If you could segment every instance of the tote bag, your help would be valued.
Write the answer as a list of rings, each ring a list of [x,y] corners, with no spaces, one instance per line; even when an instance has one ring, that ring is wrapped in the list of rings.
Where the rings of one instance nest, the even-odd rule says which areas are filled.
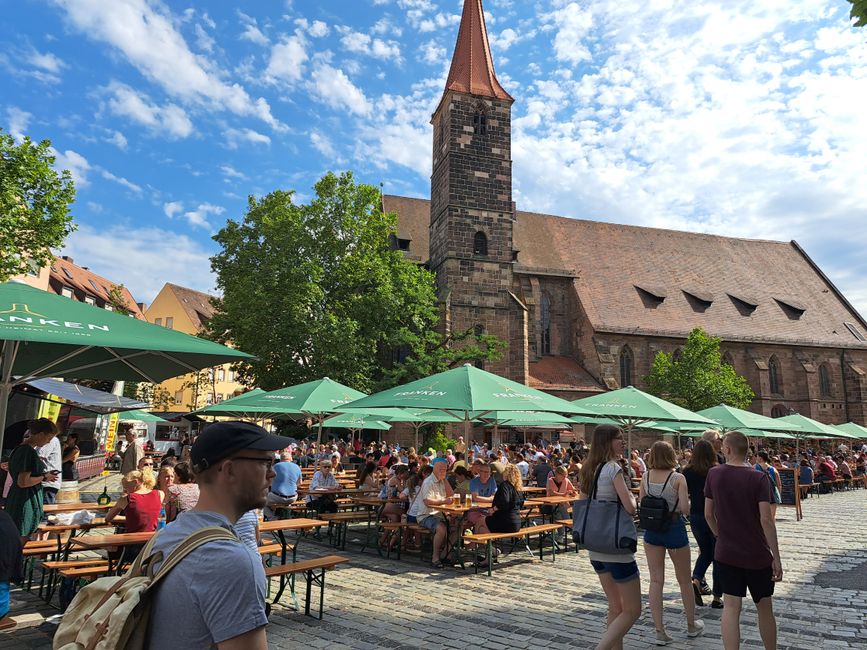
[[[578,548],[606,554],[630,554],[635,552],[637,547],[637,531],[632,517],[623,509],[619,499],[615,501],[601,501],[596,499],[599,478],[604,464],[600,464],[596,472],[592,489],[587,499],[576,500],[573,504],[573,539]]]

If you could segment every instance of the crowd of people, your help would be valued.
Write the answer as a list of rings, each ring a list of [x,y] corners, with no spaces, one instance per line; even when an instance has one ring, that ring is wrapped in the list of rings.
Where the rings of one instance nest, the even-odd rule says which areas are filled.
[[[803,484],[866,474],[867,448],[807,449],[798,458],[790,448],[752,448],[742,433],[709,431],[677,451],[667,442],[657,441],[648,449],[626,453],[623,432],[615,426],[597,425],[588,446],[582,439],[565,444],[539,439],[532,443],[491,446],[459,437],[451,449],[424,451],[385,442],[336,441],[326,444],[304,441],[290,445],[252,425],[236,422],[211,425],[178,456],[165,454],[156,468],[131,426],[120,427],[125,444],[119,455],[123,493],[105,516],[108,523],[120,521],[124,532],[173,531],[159,537],[169,547],[202,525],[229,526],[249,551],[259,545],[258,521],[280,517],[280,508],[298,501],[303,467],[315,467],[304,497],[308,508],[318,513],[336,512],[340,480],[350,467],[358,468],[356,480],[365,495],[385,499],[383,521],[416,523],[433,533],[432,567],[442,569],[449,563],[450,549],[461,532],[445,506],[472,497],[472,508],[459,519],[463,528],[479,533],[520,531],[527,484],[545,488],[545,495],[586,498],[595,483],[595,499],[619,502],[630,515],[647,496],[664,501],[671,521],[661,530],[643,530],[643,547],[649,572],[648,597],[658,646],[674,641],[664,620],[663,587],[668,556],[679,586],[688,639],[702,636],[705,627],[695,611],[711,595],[710,607],[723,609],[723,637],[726,648],[737,648],[742,598],[749,592],[758,607],[760,633],[767,648],[775,647],[776,631],[771,598],[782,571],[775,529],[775,510],[780,501],[780,468],[797,468]],[[70,435],[61,446],[54,423],[44,419],[31,422],[28,436],[9,458],[5,510],[0,524],[17,532],[21,546],[30,539],[43,519],[43,504],[53,502],[59,480],[73,475],[78,441]],[[617,648],[641,612],[642,589],[635,555],[589,552],[589,561],[609,602],[608,626],[598,648]],[[250,622],[262,622],[260,585],[253,584],[248,593],[255,603],[243,611],[249,616],[240,627],[217,623],[210,611],[202,611],[189,640],[218,639],[232,632],[253,633]],[[555,520],[569,517],[569,503],[542,507]],[[224,543],[225,559],[253,558]],[[187,592],[180,576],[162,591]],[[694,536],[699,552],[693,564],[688,532]],[[398,544],[398,538],[385,531],[381,544]],[[217,596],[205,586],[196,598]],[[414,546],[418,540],[407,534],[403,543]],[[259,567],[249,569],[259,581]],[[0,580],[0,609],[4,599]],[[255,455],[238,455],[246,449]]]

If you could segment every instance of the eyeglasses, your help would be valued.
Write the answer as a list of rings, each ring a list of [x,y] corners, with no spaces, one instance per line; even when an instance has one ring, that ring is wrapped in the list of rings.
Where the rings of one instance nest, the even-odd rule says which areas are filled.
[[[239,460],[243,460],[255,462],[262,464],[265,469],[271,469],[275,463],[275,460],[271,458],[247,457],[236,456],[228,459],[232,461]]]

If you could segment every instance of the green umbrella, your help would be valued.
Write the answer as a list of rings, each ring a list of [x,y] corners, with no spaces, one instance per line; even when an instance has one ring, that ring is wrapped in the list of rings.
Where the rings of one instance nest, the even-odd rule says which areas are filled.
[[[783,422],[799,426],[800,430],[791,432],[800,436],[809,437],[825,438],[842,437],[839,431],[832,426],[817,421],[802,415],[796,413],[775,419]]]
[[[354,438],[356,432],[363,430],[367,430],[386,431],[391,429],[391,425],[383,421],[377,420],[374,416],[359,414],[340,413],[324,420],[323,425],[324,428],[341,428],[350,430],[351,436]]]
[[[461,367],[440,373],[360,399],[347,406],[356,407],[386,407],[436,409],[449,414],[462,421],[470,421],[495,411],[522,410],[544,411],[559,413],[586,414],[586,410],[569,402],[467,364]]]
[[[711,419],[718,423],[718,428],[722,431],[750,429],[755,430],[792,432],[797,433],[803,430],[801,426],[786,421],[782,418],[771,418],[745,410],[722,404],[717,406],[698,411],[699,414]]]
[[[133,410],[122,413],[120,416],[120,421],[130,421],[151,422],[164,423],[169,424],[169,421],[154,414],[143,410]]]
[[[257,420],[263,419],[268,415],[266,414],[256,417],[261,414],[252,414],[248,412],[243,413],[236,410],[235,406],[240,400],[264,393],[266,392],[259,388],[254,388],[249,391],[237,396],[223,400],[219,402],[191,412],[190,415],[203,415],[222,416],[237,417],[241,418],[246,417],[253,417]]]
[[[321,442],[322,422],[326,417],[343,410],[348,404],[366,396],[365,394],[325,377],[321,379],[276,390],[239,398],[233,405],[237,412],[280,415],[300,415],[311,418],[318,424],[318,442]]]
[[[838,425],[834,425],[835,428],[845,433],[851,434],[854,438],[861,439],[867,439],[867,428],[864,427],[852,422]]]
[[[53,377],[143,381],[158,383],[168,378],[221,364],[251,358],[248,354],[202,339],[18,283],[8,282],[0,285],[0,431],[1,449],[9,395],[15,386],[38,378]]]
[[[621,389],[577,400],[572,403],[600,416],[613,420],[626,429],[628,438],[627,453],[632,450],[631,437],[633,428],[640,424],[652,421],[663,422],[686,422],[716,426],[716,422],[677,405],[629,386]]]
[[[796,436],[780,431],[767,431],[754,429],[740,428],[739,431],[748,437],[770,438],[791,439],[795,439]],[[699,437],[703,435],[703,431],[686,431],[682,430],[681,434],[688,437]]]
[[[499,440],[498,430],[500,426],[516,428],[537,427],[553,426],[567,424],[573,424],[571,418],[553,413],[548,413],[533,411],[493,411],[477,419],[494,426],[494,440]]]

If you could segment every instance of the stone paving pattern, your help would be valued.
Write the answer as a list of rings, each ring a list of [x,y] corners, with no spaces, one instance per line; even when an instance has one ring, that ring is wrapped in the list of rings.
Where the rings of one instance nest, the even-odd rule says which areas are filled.
[[[560,554],[555,562],[530,560],[525,551],[503,559],[491,577],[457,569],[431,570],[414,558],[399,562],[380,558],[371,550],[361,554],[349,547],[346,553],[352,562],[328,574],[324,621],[320,621],[279,606],[274,609],[268,631],[270,648],[459,648],[470,647],[535,649],[550,648],[593,648],[605,625],[606,601],[585,554]],[[778,617],[780,648],[803,650],[867,647],[867,489],[809,498],[804,504],[804,520],[796,523],[793,508],[780,508],[778,525],[784,563],[784,582],[778,584],[775,605]],[[57,613],[32,595],[13,589],[13,616],[20,621],[17,630],[0,634],[0,650],[49,648],[54,627],[43,618]],[[721,610],[698,608],[708,630],[703,638],[688,641],[671,564],[666,575],[666,624],[675,641],[669,648],[721,648],[720,627]],[[638,555],[645,601],[645,613],[626,638],[625,649],[653,647],[654,633],[646,598],[648,575],[642,551]],[[743,648],[761,647],[752,604],[747,598],[742,619]],[[326,544],[304,539],[299,548],[299,558],[328,554],[334,551]]]

